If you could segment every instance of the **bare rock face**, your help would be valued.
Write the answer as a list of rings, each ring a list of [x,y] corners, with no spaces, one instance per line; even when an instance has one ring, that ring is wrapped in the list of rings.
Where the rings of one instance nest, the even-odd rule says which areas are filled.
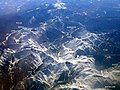
[[[103,0],[98,0],[89,2],[80,0],[81,1],[76,0],[72,3],[68,0],[70,2],[66,2],[66,0],[61,1],[61,0],[51,2],[43,0],[43,3],[39,5],[44,7],[38,7],[34,9],[25,11],[20,11],[18,14],[22,21],[19,26],[17,30],[13,30],[6,34],[5,38],[0,44],[0,90],[96,90],[119,89],[120,77],[120,61],[119,57],[120,53],[120,32],[118,29],[106,31],[101,31],[103,26],[102,25],[102,21],[100,22],[99,19],[107,20],[111,20],[114,18],[107,18],[106,16],[107,10],[103,11],[102,3],[106,2]],[[90,30],[92,29],[96,29],[96,21],[91,20],[98,20],[100,24],[98,24],[101,30]],[[90,10],[86,9],[87,5],[90,5]],[[97,2],[97,6],[93,7],[91,5],[96,5]],[[81,2],[81,8],[79,5],[80,1]],[[74,3],[76,6],[72,7]],[[93,22],[92,26],[90,22]],[[106,27],[105,30],[109,28]],[[103,12],[104,14],[99,13]],[[100,10],[97,8],[101,8]],[[85,11],[82,10],[85,9]]]

